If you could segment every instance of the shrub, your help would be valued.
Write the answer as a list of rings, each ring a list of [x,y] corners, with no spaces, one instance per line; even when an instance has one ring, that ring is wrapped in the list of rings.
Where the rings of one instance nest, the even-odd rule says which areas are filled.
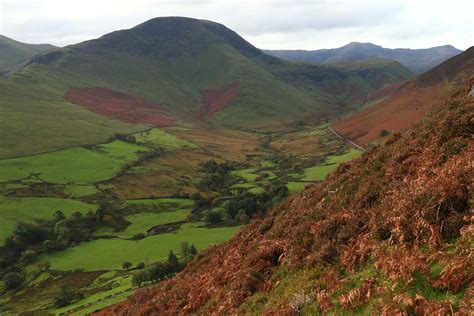
[[[75,298],[75,294],[64,285],[60,285],[59,291],[54,300],[54,304],[58,307],[62,307],[67,305],[71,303]]]
[[[128,271],[132,266],[132,263],[127,261],[128,262],[124,262],[122,265],[122,268]]]
[[[136,267],[136,268],[140,270],[144,268],[145,266],[146,265],[142,262],[141,262],[137,264]]]
[[[19,288],[22,284],[24,280],[23,276],[21,274],[14,272],[9,272],[11,273],[7,273],[3,278],[4,283],[7,290],[11,290]]]

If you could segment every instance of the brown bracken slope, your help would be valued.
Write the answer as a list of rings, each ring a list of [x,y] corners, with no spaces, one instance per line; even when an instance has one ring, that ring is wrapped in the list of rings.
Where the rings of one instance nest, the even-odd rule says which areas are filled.
[[[434,108],[442,104],[447,97],[452,93],[456,86],[469,79],[474,72],[474,46],[427,72],[411,80],[406,83],[394,93],[379,103],[350,117],[341,120],[333,125],[334,129],[344,136],[362,144],[366,144],[379,138],[382,130],[392,131],[390,132],[407,130],[413,126],[418,122],[429,112]]]
[[[90,111],[102,115],[112,117],[116,119],[132,123],[139,123],[163,126],[173,125],[174,119],[163,114],[163,108],[159,105],[145,100],[140,97],[106,88],[86,88],[82,89],[74,88],[67,92],[65,99],[75,104],[86,107]]]
[[[366,152],[361,158],[341,166],[322,183],[308,188],[278,205],[264,218],[255,219],[232,240],[223,245],[214,247],[199,254],[184,271],[150,289],[138,291],[126,301],[101,311],[98,315],[232,314],[291,314],[304,310],[311,314],[331,312],[337,314],[347,311],[369,314],[398,315],[469,315],[474,292],[474,217],[472,211],[474,128],[474,98],[467,95],[473,80],[466,86],[461,88],[417,126],[405,134],[395,133],[383,144]]]
[[[238,97],[238,91],[240,87],[240,82],[234,82],[232,83],[223,85],[215,89],[207,89],[200,92],[202,96],[202,104],[198,111],[197,118],[204,120],[210,118],[217,112],[223,109],[232,101]]]

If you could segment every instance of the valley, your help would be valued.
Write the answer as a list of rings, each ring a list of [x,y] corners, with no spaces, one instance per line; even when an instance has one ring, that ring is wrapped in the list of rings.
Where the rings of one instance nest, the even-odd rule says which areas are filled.
[[[437,309],[464,312],[472,289],[472,256],[468,208],[471,202],[469,154],[472,150],[472,99],[465,93],[472,87],[473,47],[463,52],[445,47],[437,58],[418,66],[426,51],[396,59],[342,51],[320,63],[281,59],[263,52],[220,23],[189,18],[158,17],[132,27],[65,47],[33,46],[0,37],[0,62],[7,53],[0,68],[0,315],[97,315],[226,314],[363,314],[404,311],[413,315]],[[23,52],[25,57],[17,60],[9,56]],[[391,54],[377,45],[375,50]],[[341,58],[353,54],[359,58]]]

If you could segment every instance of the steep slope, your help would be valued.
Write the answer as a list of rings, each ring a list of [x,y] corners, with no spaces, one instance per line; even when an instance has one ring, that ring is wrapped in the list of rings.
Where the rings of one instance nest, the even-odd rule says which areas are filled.
[[[0,70],[13,66],[20,62],[24,61],[41,52],[49,50],[56,48],[55,46],[47,44],[28,44],[16,41],[7,37],[0,35]]]
[[[311,65],[286,61],[267,55],[224,26],[213,22],[179,17],[152,19],[131,29],[114,32],[96,39],[35,56],[19,72],[0,80],[0,90],[4,93],[0,99],[0,111],[6,124],[0,125],[0,133],[8,136],[0,139],[0,157],[8,157],[52,150],[69,146],[95,143],[106,139],[118,131],[122,133],[145,129],[147,125],[178,125],[184,122],[193,126],[208,124],[233,128],[280,128],[281,124],[309,117],[320,119],[329,117],[363,103],[366,95],[378,89],[380,85],[407,79],[408,74],[400,71],[386,76],[387,67],[374,66],[375,76],[365,76],[365,71],[344,67]],[[377,73],[384,74],[382,81],[377,77]],[[56,113],[53,120],[50,113]],[[116,100],[121,96],[125,100]]]
[[[461,315],[467,315],[472,305],[474,265],[472,244],[474,231],[472,212],[472,163],[473,147],[474,97],[467,96],[474,80],[470,84],[449,98],[446,103],[405,136],[395,134],[383,145],[369,151],[357,160],[341,166],[322,184],[310,187],[276,207],[263,219],[257,219],[227,244],[213,248],[199,255],[184,271],[171,279],[162,281],[157,288],[139,291],[127,301],[98,313],[98,315],[147,315],[187,313],[210,314],[271,314],[276,313],[293,314],[300,311],[305,314],[334,313],[439,315],[457,312]]]
[[[452,58],[431,70],[409,81],[387,98],[375,105],[347,118],[341,120],[334,124],[334,128],[341,134],[348,138],[360,143],[367,143],[375,140],[380,137],[383,130],[391,132],[405,130],[413,126],[435,107],[441,105],[444,101],[460,83],[466,81],[474,72],[474,46],[464,52]]]
[[[339,48],[333,49],[325,49],[308,51],[302,50],[266,50],[264,51],[274,56],[291,60],[295,60],[307,62],[329,63],[345,61],[359,61],[372,58],[385,58],[397,61],[417,73],[422,73],[438,65],[448,59],[462,52],[454,47],[449,45],[435,47],[424,49],[390,49],[369,43],[363,43],[353,42]]]

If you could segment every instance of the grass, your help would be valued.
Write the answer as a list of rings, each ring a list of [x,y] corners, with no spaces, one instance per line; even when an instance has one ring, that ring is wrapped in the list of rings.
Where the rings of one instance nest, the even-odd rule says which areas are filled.
[[[149,229],[157,225],[165,224],[180,221],[184,221],[189,214],[190,214],[190,210],[183,209],[181,210],[177,210],[173,212],[147,213],[142,213],[132,214],[125,217],[125,220],[131,222],[131,225],[127,227],[124,231],[114,232],[110,227],[105,227],[97,231],[94,235],[113,235],[122,238],[130,238],[139,233],[145,233]]]
[[[0,160],[0,182],[14,181],[32,179],[52,183],[65,184],[69,183],[80,184],[90,184],[108,179],[119,173],[124,165],[132,162],[139,158],[139,152],[147,152],[149,148],[120,141],[115,141],[110,143],[93,147],[88,149],[81,147],[77,147],[58,151],[19,158]]]
[[[57,315],[61,314],[76,315],[85,315],[99,309],[113,304],[126,299],[131,293],[132,288],[131,281],[132,275],[125,275],[115,276],[116,272],[107,272],[97,278],[92,285],[87,288],[89,290],[94,290],[98,288],[102,288],[107,287],[107,288],[93,294],[64,307],[54,309],[49,311]]]
[[[130,205],[137,206],[141,206],[152,207],[156,211],[169,211],[175,209],[192,208],[194,205],[194,201],[190,199],[180,198],[159,198],[155,199],[143,199],[127,200],[126,203]]]
[[[258,176],[259,175],[255,173],[257,169],[253,168],[249,168],[247,169],[235,170],[231,172],[232,175],[238,177],[244,178],[247,181],[251,182],[255,181]]]
[[[230,239],[242,227],[238,226],[234,227],[208,228],[200,227],[203,223],[188,223],[183,225],[178,231],[166,234],[152,236],[139,241],[108,239],[104,239],[83,243],[75,247],[70,248],[63,251],[41,256],[38,260],[46,260],[50,261],[52,269],[57,270],[72,270],[80,268],[86,271],[111,270],[116,270],[120,269],[123,262],[128,261],[134,264],[141,262],[148,263],[165,260],[170,250],[170,249],[179,254],[181,242],[186,241],[195,245],[198,250],[202,250]]]
[[[311,182],[288,182],[287,185],[287,187],[290,193],[291,194],[295,193],[304,189],[306,186],[311,185]]]
[[[137,143],[145,145],[150,147],[157,148],[162,148],[166,150],[172,150],[182,148],[184,147],[189,148],[197,148],[198,146],[184,139],[176,137],[176,136],[159,129],[153,127],[153,129],[146,131],[134,134]]]
[[[338,165],[341,163],[349,161],[355,158],[360,156],[362,152],[356,149],[352,149],[347,152],[341,155],[329,156],[327,158],[325,164],[321,164],[305,169],[303,178],[300,180],[305,181],[321,181],[325,179],[327,175],[337,169]]]
[[[92,204],[88,204],[78,201],[66,199],[42,197],[27,197],[17,198],[1,197],[0,195],[0,246],[7,238],[12,235],[15,225],[17,221],[32,221],[40,219],[51,219],[54,213],[60,210],[67,216],[77,211],[83,213],[96,210],[97,206]]]
[[[96,187],[92,185],[77,185],[71,184],[73,185],[66,185],[64,188],[64,192],[72,198],[79,198],[97,193],[98,191]]]

